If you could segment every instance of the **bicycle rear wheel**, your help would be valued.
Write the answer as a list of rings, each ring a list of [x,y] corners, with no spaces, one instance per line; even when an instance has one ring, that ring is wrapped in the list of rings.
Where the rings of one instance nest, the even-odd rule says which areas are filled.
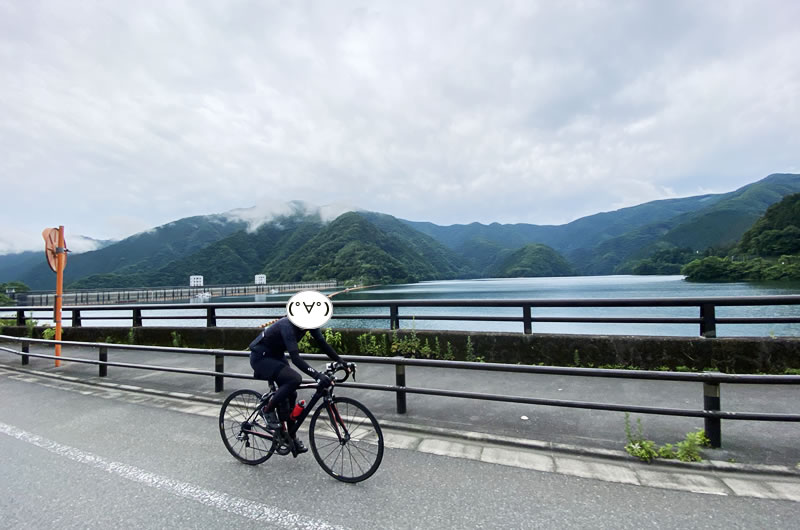
[[[277,444],[267,427],[266,422],[257,409],[261,401],[261,394],[251,390],[238,390],[227,397],[222,406],[219,417],[219,428],[224,445],[237,460],[249,465],[256,465],[262,463],[272,456]]]
[[[321,404],[313,414],[309,429],[310,444],[315,458],[321,467],[329,474],[340,481],[354,483],[367,479],[377,470],[382,460],[384,444],[381,428],[372,413],[362,404],[354,399],[343,397],[334,397],[328,406]]]

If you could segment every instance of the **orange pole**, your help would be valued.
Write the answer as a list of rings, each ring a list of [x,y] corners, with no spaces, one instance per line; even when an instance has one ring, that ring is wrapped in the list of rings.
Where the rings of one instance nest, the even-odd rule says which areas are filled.
[[[58,245],[56,251],[56,264],[57,282],[54,309],[54,320],[56,325],[55,340],[60,342],[62,335],[62,325],[61,321],[63,288],[63,274],[65,266],[65,260],[66,256],[65,245],[64,226],[59,226]],[[55,357],[61,357],[61,344],[55,344]],[[60,366],[60,360],[56,358],[55,363],[56,368]]]

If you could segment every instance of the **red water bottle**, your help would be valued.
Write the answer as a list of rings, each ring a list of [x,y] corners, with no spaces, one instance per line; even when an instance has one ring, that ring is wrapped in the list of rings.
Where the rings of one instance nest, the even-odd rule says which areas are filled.
[[[305,404],[305,400],[302,400],[297,403],[296,404],[290,415],[290,419],[292,420],[296,420],[302,412],[304,409]]]

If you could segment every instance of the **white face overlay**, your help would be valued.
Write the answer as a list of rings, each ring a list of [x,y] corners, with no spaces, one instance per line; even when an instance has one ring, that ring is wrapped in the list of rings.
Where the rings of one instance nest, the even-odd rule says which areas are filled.
[[[302,329],[313,329],[321,327],[331,318],[333,311],[333,305],[330,299],[321,293],[316,291],[301,291],[290,298],[286,306],[288,318],[294,325]]]

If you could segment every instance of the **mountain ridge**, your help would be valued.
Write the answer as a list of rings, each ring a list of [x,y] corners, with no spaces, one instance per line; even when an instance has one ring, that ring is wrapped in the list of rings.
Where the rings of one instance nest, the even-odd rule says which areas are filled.
[[[267,273],[271,281],[293,281],[297,279],[346,279],[369,278],[378,282],[481,277],[515,270],[522,274],[561,270],[567,265],[574,274],[608,274],[633,270],[636,264],[654,255],[686,256],[737,240],[768,207],[790,193],[800,192],[800,174],[774,174],[730,192],[660,200],[584,217],[563,225],[476,223],[442,226],[432,223],[399,219],[386,214],[338,205],[319,208],[300,201],[239,209],[221,214],[183,218],[135,235],[95,251],[70,256],[64,282],[70,289],[106,286],[185,285],[188,274],[203,274],[209,283],[250,283],[254,274]],[[35,261],[33,252],[27,256],[0,256],[0,281],[22,281],[36,289],[52,288],[53,276],[43,259],[22,273],[26,263]],[[517,252],[533,244],[550,248],[532,247],[524,252]]]

